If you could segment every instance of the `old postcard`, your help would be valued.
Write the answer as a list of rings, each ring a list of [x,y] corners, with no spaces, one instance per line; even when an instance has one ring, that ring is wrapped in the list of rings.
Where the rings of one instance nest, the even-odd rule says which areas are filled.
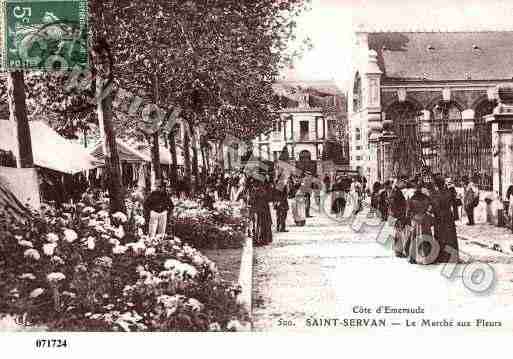
[[[120,332],[252,332],[266,332],[316,337],[391,334],[438,335],[501,335],[513,331],[513,15],[513,5],[505,1],[299,0],[196,1],[72,0],[2,0],[1,6],[0,199],[0,330],[8,336],[30,332],[30,347],[36,352],[64,352],[95,337],[94,331],[121,341]],[[151,340],[138,334],[135,340]]]

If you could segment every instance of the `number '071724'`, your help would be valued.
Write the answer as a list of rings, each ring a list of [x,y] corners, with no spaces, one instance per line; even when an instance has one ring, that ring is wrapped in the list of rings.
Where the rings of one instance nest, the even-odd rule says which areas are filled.
[[[36,339],[35,346],[36,344],[36,348],[67,348],[68,344],[66,339]]]

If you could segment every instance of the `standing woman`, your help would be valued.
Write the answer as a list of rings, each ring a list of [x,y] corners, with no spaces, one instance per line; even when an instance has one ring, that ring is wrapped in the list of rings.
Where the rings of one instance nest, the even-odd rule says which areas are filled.
[[[432,198],[433,211],[435,219],[434,224],[434,237],[439,245],[440,250],[436,262],[439,263],[458,263],[458,243],[456,229],[454,221],[453,208],[454,204],[453,196],[446,186],[443,177],[435,177],[435,183],[436,189],[433,191]]]
[[[306,212],[307,198],[307,194],[304,189],[304,184],[297,184],[297,189],[295,197],[295,211],[294,218],[296,226],[304,226],[306,223]]]
[[[273,199],[272,192],[272,187],[268,181],[264,182],[256,181],[255,191],[255,200],[256,222],[256,228],[255,245],[266,245],[272,243],[272,221],[270,209],[270,204]]]
[[[408,215],[413,228],[409,240],[409,245],[404,246],[409,250],[409,263],[429,264],[427,260],[430,259],[430,255],[432,250],[432,244],[433,236],[431,230],[433,219],[430,213],[431,207],[431,200],[426,191],[423,181],[419,179],[414,193],[408,201]]]
[[[507,226],[509,225],[511,230],[513,231],[513,185],[510,185],[507,190],[506,195],[506,199],[509,203],[508,204],[507,214],[509,219],[509,224],[508,222]]]

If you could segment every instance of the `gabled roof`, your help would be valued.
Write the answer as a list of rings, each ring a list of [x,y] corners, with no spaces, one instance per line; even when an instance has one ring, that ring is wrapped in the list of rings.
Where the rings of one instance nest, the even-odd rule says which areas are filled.
[[[89,155],[88,151],[79,145],[68,140],[62,137],[43,121],[29,121],[34,162],[34,164],[39,167],[46,168],[65,173],[73,174],[104,165],[102,162]],[[17,153],[17,143],[15,134],[16,128],[16,123],[9,120],[0,120],[0,149]]]
[[[119,158],[121,162],[139,163],[140,162],[151,162],[151,157],[149,157],[145,154],[133,148],[122,140],[117,137],[116,141]],[[102,142],[100,141],[93,149],[90,153],[93,156],[99,159],[103,159],[104,158]]]
[[[513,76],[513,31],[484,31],[480,32],[376,32],[368,33],[369,48],[377,50],[379,65],[387,79],[441,81],[450,80],[511,80]]]

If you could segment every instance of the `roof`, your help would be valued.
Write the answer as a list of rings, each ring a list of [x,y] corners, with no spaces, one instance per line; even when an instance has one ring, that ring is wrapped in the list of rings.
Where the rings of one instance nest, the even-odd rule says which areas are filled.
[[[144,146],[135,144],[131,145],[118,138],[116,140],[119,158],[121,162],[136,163],[151,162],[151,148],[147,145]],[[169,149],[163,146],[160,146],[160,163],[163,165],[172,165],[171,155]],[[100,141],[91,152],[93,156],[100,159],[104,159],[102,143]],[[177,157],[178,165],[183,165],[184,161],[183,157],[178,150],[177,153]]]
[[[160,146],[159,150],[159,154],[160,162],[163,165],[171,165],[172,161],[170,152],[169,148],[163,147],[165,146]],[[179,147],[179,146],[177,146],[177,160],[178,164],[176,165],[182,165],[184,164],[184,160],[183,155],[180,154],[181,151],[178,151]],[[148,145],[143,151],[145,154],[151,158],[151,149]]]
[[[377,50],[379,65],[386,78],[404,80],[429,80],[433,81],[458,80],[509,80],[513,78],[513,31],[499,31],[463,32],[374,32],[368,34],[369,48]]]
[[[13,193],[10,189],[6,181],[5,182],[0,175],[0,210],[3,210],[17,218],[26,217],[30,215],[30,211],[23,205]]]
[[[151,162],[151,158],[142,152],[137,150],[129,145],[125,142],[118,138],[116,141],[119,158],[121,162],[139,163],[140,162]],[[93,149],[90,153],[93,156],[98,159],[102,159],[104,158],[102,142],[100,141]]]
[[[50,127],[42,121],[29,121],[34,162],[36,166],[50,169],[64,173],[73,174],[101,166],[104,164],[90,155],[87,150],[78,144],[72,142],[62,137]],[[0,149],[17,153],[16,128],[16,123],[9,120],[0,120]]]

